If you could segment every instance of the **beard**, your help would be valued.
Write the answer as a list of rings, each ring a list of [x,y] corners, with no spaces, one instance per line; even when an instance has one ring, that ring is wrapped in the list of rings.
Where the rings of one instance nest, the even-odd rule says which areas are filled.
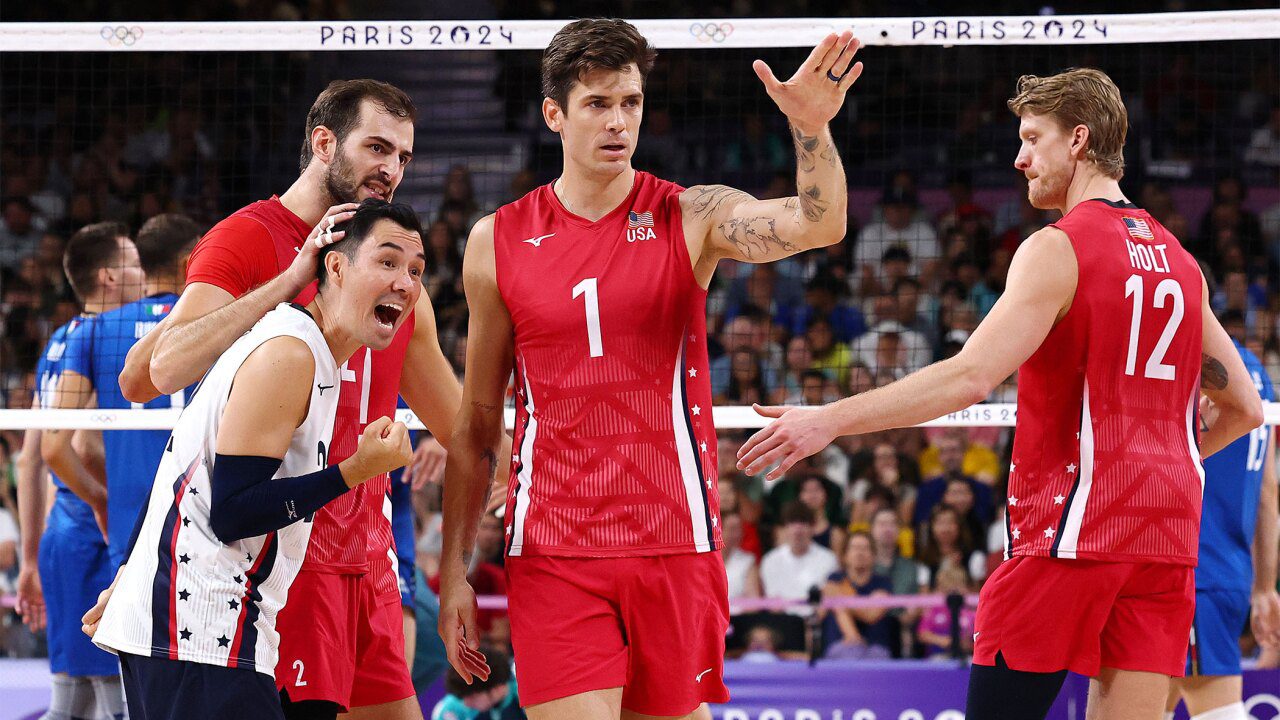
[[[1035,181],[1035,185],[1028,183],[1028,200],[1033,207],[1042,210],[1056,209],[1061,206],[1068,186],[1068,178],[1065,173],[1045,173],[1038,176]]]
[[[340,145],[334,161],[330,166],[324,180],[325,189],[330,196],[334,204],[349,203],[359,203],[358,192],[366,180],[379,180],[376,174],[359,180],[354,177],[355,172]],[[388,192],[386,200],[390,202],[392,193]]]

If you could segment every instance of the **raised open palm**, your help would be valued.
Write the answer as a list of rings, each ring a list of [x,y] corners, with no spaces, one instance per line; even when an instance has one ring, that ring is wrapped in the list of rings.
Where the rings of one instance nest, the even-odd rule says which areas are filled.
[[[793,124],[804,131],[815,131],[832,119],[842,106],[845,94],[861,74],[864,64],[853,61],[861,43],[847,30],[840,34],[831,33],[819,43],[792,77],[785,82],[779,81],[764,60],[754,60],[753,67],[770,96]]]

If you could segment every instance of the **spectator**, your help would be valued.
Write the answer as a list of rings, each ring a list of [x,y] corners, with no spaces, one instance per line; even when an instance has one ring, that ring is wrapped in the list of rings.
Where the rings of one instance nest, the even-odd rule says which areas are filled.
[[[963,466],[965,451],[962,439],[954,434],[937,438],[936,442],[938,459],[942,469],[942,474],[922,484],[920,488],[912,519],[914,525],[919,526],[929,519],[935,506],[942,502],[948,491],[950,481],[958,480],[970,486],[977,520],[983,529],[991,520],[994,509],[991,486],[979,482],[964,473]]]
[[[829,519],[827,511],[831,503],[829,487],[833,484],[823,476],[811,475],[801,479],[798,500],[811,514],[813,526],[813,542],[827,548],[840,555],[844,546],[845,532],[839,519],[835,522]],[[840,506],[839,500],[835,500],[835,506]]]
[[[914,510],[919,501],[917,488],[904,471],[904,459],[891,442],[880,441],[875,443],[870,452],[871,463],[851,486],[851,496],[854,502],[854,517],[859,521],[870,522],[870,514],[867,508],[860,508],[859,504],[867,501],[871,487],[879,487],[892,494],[894,501],[892,506],[900,511],[904,522],[912,519]],[[860,464],[855,457],[854,468]]]
[[[793,404],[815,406],[822,405],[837,399],[832,380],[822,371],[810,368],[801,373],[801,387],[798,395],[788,398],[787,404]]]
[[[924,611],[917,629],[917,637],[926,657],[938,657],[951,651],[951,625],[952,613],[945,602]],[[963,568],[954,566],[946,566],[938,572],[934,589],[936,593],[946,596],[954,594],[967,595],[970,591],[968,579]],[[966,605],[959,610],[959,638],[962,652],[972,653],[974,624],[976,616],[975,611]]]
[[[836,659],[889,659],[896,632],[895,621],[888,613],[889,607],[874,608],[836,608],[825,612],[823,631],[826,657]],[[829,577],[823,589],[825,599],[853,596],[862,597],[889,597],[892,593],[892,582],[887,578],[874,572],[874,543],[870,535],[864,532],[858,532],[851,535],[842,557],[843,568]]]
[[[994,485],[1000,473],[1000,459],[989,445],[999,442],[1000,432],[991,432],[986,428],[959,427],[931,428],[927,433],[932,442],[919,456],[920,473],[927,478],[942,474],[947,471],[940,460],[940,442],[943,437],[955,438],[962,450],[961,472],[989,486]],[[954,456],[949,461],[954,465]],[[965,341],[959,341],[961,347]],[[978,441],[971,440],[976,436]]]
[[[782,639],[780,634],[776,629],[764,624],[751,627],[747,635],[747,646],[744,654],[739,657],[741,661],[754,663],[769,662],[775,662],[781,659],[779,650],[782,644]]]
[[[908,273],[923,278],[926,284],[935,276],[935,259],[940,258],[941,250],[934,229],[925,222],[914,218],[917,203],[914,190],[902,187],[890,187],[882,198],[883,220],[870,223],[859,234],[854,254],[855,265],[862,296],[867,297],[887,292],[889,288],[883,285],[884,278],[877,265],[890,247],[902,247],[915,260]]]
[[[828,577],[839,569],[836,556],[828,549],[813,542],[812,513],[799,502],[792,502],[785,507],[782,514],[783,534],[783,543],[766,554],[761,563],[760,574],[763,592],[766,597],[787,600],[808,600],[810,589],[822,587]],[[794,608],[791,614],[806,615],[810,612],[804,608]]]
[[[796,335],[789,339],[786,345],[785,365],[782,376],[772,391],[772,404],[798,404],[802,402],[803,377],[814,361],[806,339],[803,335]]]
[[[842,385],[848,383],[848,368],[852,363],[853,357],[849,346],[837,341],[830,322],[823,318],[815,318],[809,325],[805,335],[808,341],[810,350],[814,359],[812,368],[823,371]]]
[[[894,296],[896,313],[893,318],[909,332],[917,333],[927,341],[932,356],[927,359],[930,363],[940,352],[940,339],[937,324],[929,320],[920,310],[924,289],[919,280],[913,277],[904,277],[896,282],[892,290]]]
[[[44,232],[44,223],[36,214],[36,208],[26,196],[8,196],[0,204],[0,269],[15,270],[22,259],[34,253],[37,249]]]
[[[498,567],[503,567],[505,562],[504,544],[505,538],[505,530],[503,520],[492,513],[487,513],[481,520],[477,533],[476,556],[480,562],[493,564]]]
[[[734,511],[725,512],[722,508],[721,517],[722,533],[724,544],[721,551],[725,566],[728,584],[728,599],[733,600],[740,598],[755,598],[761,596],[760,577],[757,557],[743,548],[743,521],[740,515]]]
[[[896,595],[913,595],[917,589],[917,572],[915,563],[903,555],[902,549],[904,545],[909,548],[913,540],[913,534],[910,529],[902,526],[897,512],[891,507],[885,507],[876,511],[872,516],[870,533],[874,542],[875,554],[874,573],[889,578],[892,593]]]
[[[823,273],[815,276],[807,284],[805,290],[805,302],[793,308],[792,317],[788,329],[794,334],[802,334],[814,318],[822,318],[828,321],[838,342],[848,343],[866,331],[866,322],[861,312],[855,307],[847,303],[843,297],[846,286],[830,274]]]
[[[488,679],[474,678],[469,684],[450,666],[445,679],[446,696],[438,702],[431,714],[431,720],[522,720],[526,717],[520,707],[516,679],[512,671],[510,658],[505,651],[496,646],[487,643],[481,645],[480,651],[488,661],[490,672]]]
[[[965,570],[976,567],[985,570],[985,554],[975,549],[974,542],[960,514],[954,509],[944,504],[940,504],[934,507],[923,533],[923,541],[917,555],[917,584],[921,593],[926,593],[933,589],[938,570],[949,565]]]
[[[724,351],[722,355],[711,360],[709,368],[711,375],[711,386],[713,397],[725,397],[729,390],[729,386],[733,376],[733,354],[738,351],[745,351],[751,353],[761,353],[767,342],[767,328],[762,331],[759,318],[748,314],[742,314],[726,323],[720,335],[720,342]],[[764,388],[777,387],[777,381],[771,368],[778,366],[766,363],[760,367],[760,381]]]
[[[769,391],[764,379],[764,372],[759,355],[753,350],[742,348],[733,351],[730,355],[730,377],[724,393],[713,398],[717,404],[748,405],[755,404],[767,404],[769,400]]]
[[[874,373],[887,370],[899,377],[922,368],[932,361],[933,354],[929,342],[923,334],[909,329],[898,321],[899,310],[896,295],[887,294],[876,297],[873,302],[873,316],[875,323],[871,330],[860,337],[853,343],[852,349],[857,359]]]
[[[765,501],[765,515],[767,520],[778,525],[775,535],[785,532],[782,519],[786,506],[800,500],[803,485],[811,479],[815,479],[823,485],[826,491],[825,506],[826,520],[833,525],[841,525],[843,495],[840,489],[834,482],[818,473],[813,466],[797,463],[787,475],[770,489]]]

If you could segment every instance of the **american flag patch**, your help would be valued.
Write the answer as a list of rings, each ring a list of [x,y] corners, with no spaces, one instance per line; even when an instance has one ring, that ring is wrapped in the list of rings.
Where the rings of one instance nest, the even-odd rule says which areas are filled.
[[[1145,220],[1138,218],[1124,217],[1123,220],[1130,235],[1135,238],[1147,240],[1154,240],[1154,235],[1149,225]]]
[[[628,227],[631,229],[646,228],[653,228],[654,224],[652,212],[648,211],[641,213],[637,213],[634,211],[629,211],[628,216]]]

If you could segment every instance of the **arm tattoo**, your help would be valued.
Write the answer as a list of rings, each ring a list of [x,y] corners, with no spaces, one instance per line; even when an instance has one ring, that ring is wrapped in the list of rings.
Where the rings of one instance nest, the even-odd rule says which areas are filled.
[[[1228,374],[1224,365],[1215,357],[1202,353],[1202,367],[1201,388],[1223,391],[1228,385]]]
[[[498,461],[496,452],[490,448],[484,450],[481,454],[481,461],[487,465],[487,480],[482,502],[486,507],[498,469]],[[472,537],[471,546],[461,548],[461,559],[464,566],[469,568],[473,557],[475,543]]]
[[[499,405],[484,403],[476,401],[471,401],[471,406],[483,412],[493,412],[500,409]]]
[[[792,126],[792,134],[795,142],[797,154],[797,167],[802,172],[812,172],[816,167],[815,155],[819,142],[819,136],[806,136]]]
[[[727,204],[732,205],[747,201],[754,201],[754,197],[742,191],[722,185],[705,185],[688,188],[691,194],[690,209],[693,215],[701,219],[709,218]]]
[[[793,254],[800,249],[794,244],[779,237],[776,230],[776,219],[767,217],[753,217],[749,218],[731,218],[718,226],[726,239],[738,248],[742,255],[749,259],[753,259],[759,255],[764,255],[777,248]]]
[[[829,202],[821,199],[821,193],[818,185],[811,185],[801,190],[799,197],[799,203],[806,220],[810,222],[819,222],[825,214],[829,207]]]

